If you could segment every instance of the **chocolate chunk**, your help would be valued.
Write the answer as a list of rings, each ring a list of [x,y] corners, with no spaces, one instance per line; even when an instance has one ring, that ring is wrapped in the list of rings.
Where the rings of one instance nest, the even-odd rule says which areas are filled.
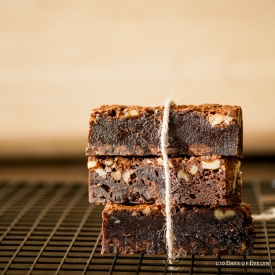
[[[88,163],[89,173],[89,201],[104,204],[108,202],[116,203],[137,204],[149,204],[156,203],[165,204],[165,193],[164,170],[162,158],[130,158],[120,157],[112,158],[108,157],[104,158],[89,157]],[[208,156],[184,158],[171,158],[169,163],[172,188],[171,203],[176,204],[203,205],[229,205],[236,204],[241,202],[241,187],[240,162],[238,158],[232,157],[223,157],[217,156]]]
[[[175,256],[182,257],[188,255],[250,255],[253,251],[255,236],[255,231],[252,223],[250,206],[244,203],[234,206],[220,206],[215,208],[192,206],[175,206],[174,213],[172,216],[174,241],[173,242],[173,252]],[[102,249],[101,254],[112,253],[132,254],[137,253],[160,254],[166,254],[167,252],[165,237],[165,216],[163,215],[162,206],[158,204],[149,205],[145,204],[133,206],[129,206],[117,204],[107,204],[102,214],[103,220],[102,230],[103,232]]]
[[[215,104],[205,104],[200,106],[186,105],[172,106],[170,110],[170,117],[168,137],[169,141],[168,154],[171,156],[193,156],[212,155],[216,154],[226,156],[234,156],[243,157],[242,116],[241,107]],[[111,105],[101,107],[92,111],[90,121],[90,128],[88,138],[88,146],[85,154],[93,156],[114,156],[118,155],[123,156],[156,156],[161,155],[160,140],[163,112],[163,107],[150,107],[128,106]]]

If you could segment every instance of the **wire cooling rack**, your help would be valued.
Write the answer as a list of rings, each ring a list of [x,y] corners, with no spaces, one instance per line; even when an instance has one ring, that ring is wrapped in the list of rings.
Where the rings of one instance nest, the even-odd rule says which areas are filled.
[[[116,274],[140,274],[144,275],[155,274],[274,274],[275,260],[275,220],[264,222],[254,222],[257,237],[253,256],[229,256],[213,257],[189,256],[173,264],[169,264],[165,255],[119,255],[109,254],[101,256],[101,214],[103,207],[88,203],[87,185],[83,183],[51,182],[53,183],[35,182],[16,182],[0,181],[0,274],[97,274],[101,275]],[[252,205],[253,213],[259,213],[268,208],[275,205],[275,184],[271,182],[248,182],[243,184],[243,200]]]

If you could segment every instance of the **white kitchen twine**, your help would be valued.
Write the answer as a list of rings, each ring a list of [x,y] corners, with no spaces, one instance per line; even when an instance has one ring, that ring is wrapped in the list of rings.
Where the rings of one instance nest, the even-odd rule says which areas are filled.
[[[164,171],[165,181],[165,201],[166,223],[166,242],[168,254],[168,259],[173,259],[173,248],[172,250],[173,242],[172,218],[171,210],[172,208],[171,199],[170,201],[171,195],[171,182],[169,170],[169,161],[166,149],[168,147],[168,143],[169,115],[170,106],[174,104],[174,102],[169,98],[165,101],[164,106],[164,110],[162,126],[161,135],[161,149],[163,160]]]
[[[270,220],[275,218],[275,207],[271,207],[273,208],[268,209],[260,214],[258,215],[256,215],[256,214],[252,216],[253,218],[253,220],[265,221]]]

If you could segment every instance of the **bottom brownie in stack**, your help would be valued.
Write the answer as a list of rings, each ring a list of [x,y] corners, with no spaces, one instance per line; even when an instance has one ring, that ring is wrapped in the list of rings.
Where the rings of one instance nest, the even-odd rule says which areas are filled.
[[[197,206],[175,206],[172,217],[173,223],[173,254],[177,257],[189,255],[248,255],[253,252],[253,248],[255,236],[254,228],[252,223],[250,207],[248,204],[242,203],[235,206],[219,206],[214,208]],[[119,204],[112,204],[108,203],[105,208],[102,214],[103,218],[103,230],[102,253],[113,253],[132,254],[137,253],[160,254],[167,254],[167,249],[165,239],[165,211],[160,204],[128,206]]]

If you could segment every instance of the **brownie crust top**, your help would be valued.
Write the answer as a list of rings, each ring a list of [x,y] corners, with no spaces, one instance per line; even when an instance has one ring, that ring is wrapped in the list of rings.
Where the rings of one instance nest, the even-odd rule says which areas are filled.
[[[93,109],[91,116],[91,121],[95,120],[97,116],[111,117],[116,118],[127,118],[140,117],[144,115],[150,115],[153,113],[164,110],[164,106],[149,107],[147,106],[137,106],[133,105],[129,106],[123,105],[103,105],[98,108]],[[188,112],[196,112],[201,115],[205,117],[212,116],[210,115],[217,114],[226,115],[233,118],[238,119],[239,112],[240,108],[239,106],[235,106],[215,104],[188,105],[179,105],[171,104],[170,110],[177,112],[181,114],[184,114]]]

